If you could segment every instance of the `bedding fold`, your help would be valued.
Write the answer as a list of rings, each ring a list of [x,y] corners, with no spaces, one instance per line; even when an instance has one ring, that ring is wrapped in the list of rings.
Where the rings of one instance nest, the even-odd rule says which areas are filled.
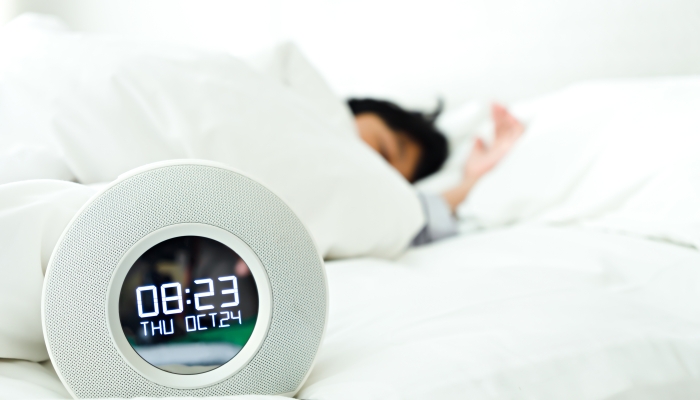
[[[44,274],[54,247],[67,224],[88,199],[94,194],[95,190],[89,187],[70,182],[54,180],[31,180],[0,185],[0,242],[4,248],[0,252],[0,323],[0,358],[5,358],[35,361],[43,361],[49,359],[43,336],[41,313],[42,290]]]
[[[523,137],[501,164],[479,182],[458,210],[460,217],[485,229],[521,224],[583,226],[671,242],[700,249],[700,158],[696,155],[700,145],[700,120],[696,111],[700,109],[700,77],[680,77],[636,80],[605,81],[582,83],[549,95],[515,105],[513,111],[527,123],[527,129]]]

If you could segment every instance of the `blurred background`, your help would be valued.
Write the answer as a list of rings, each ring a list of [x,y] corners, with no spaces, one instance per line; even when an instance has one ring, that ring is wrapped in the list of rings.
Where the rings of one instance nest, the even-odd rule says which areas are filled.
[[[341,95],[370,95],[390,98],[410,106],[433,106],[438,95],[446,99],[448,106],[475,99],[510,102],[556,89],[569,83],[585,79],[700,74],[700,2],[696,0],[596,0],[576,1],[530,0],[407,1],[403,0],[301,0],[297,1],[267,0],[255,1],[223,0],[0,0],[0,18],[5,22],[26,11],[59,15],[74,30],[126,34],[223,50],[239,55],[251,54],[279,41],[295,41]]]

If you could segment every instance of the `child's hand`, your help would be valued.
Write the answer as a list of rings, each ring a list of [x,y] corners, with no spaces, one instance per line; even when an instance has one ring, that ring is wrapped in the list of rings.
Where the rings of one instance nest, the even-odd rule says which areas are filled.
[[[443,197],[454,213],[458,206],[462,202],[479,179],[497,165],[510,150],[514,144],[520,137],[524,131],[523,125],[502,106],[498,104],[493,104],[491,112],[495,127],[495,137],[493,143],[488,147],[481,139],[477,139],[463,169],[463,178],[459,185],[443,193]]]
[[[493,104],[491,110],[495,128],[494,142],[488,147],[479,137],[475,143],[463,169],[464,177],[472,181],[476,181],[498,164],[501,160],[510,150],[514,144],[520,137],[524,131],[523,125],[511,114],[502,106],[498,104]]]

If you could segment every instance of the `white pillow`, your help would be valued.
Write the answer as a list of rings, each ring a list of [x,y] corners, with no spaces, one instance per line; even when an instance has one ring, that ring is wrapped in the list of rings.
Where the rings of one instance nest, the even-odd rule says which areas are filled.
[[[392,168],[359,139],[347,110],[338,99],[328,107],[329,97],[315,81],[313,90],[299,90],[299,84],[290,86],[256,72],[245,63],[227,54],[201,51],[182,47],[160,45],[113,37],[57,33],[2,67],[2,85],[14,88],[7,93],[23,93],[26,108],[41,103],[35,118],[59,146],[80,183],[92,183],[112,180],[125,171],[155,161],[179,158],[198,158],[222,162],[240,170],[263,182],[284,199],[308,226],[325,258],[335,258],[368,255],[384,257],[394,257],[405,248],[424,223],[421,206],[411,186]],[[286,75],[313,76],[317,73],[301,62],[285,62],[300,58],[298,52],[277,59],[293,67]],[[4,117],[0,106],[0,123]],[[33,98],[30,93],[42,93]]]
[[[0,184],[32,179],[54,179],[71,181],[75,179],[65,162],[62,156],[49,147],[18,144],[5,149],[0,149]]]
[[[696,118],[700,105],[700,76],[630,80],[594,81],[577,84],[551,94],[516,105],[513,112],[527,123],[527,130],[508,156],[478,183],[458,210],[459,216],[484,229],[519,223],[562,225],[581,225],[700,247],[700,213],[697,206],[700,202],[700,162],[696,151],[700,146],[700,119]]]
[[[0,358],[19,359],[34,361],[42,361],[49,358],[43,339],[41,316],[41,295],[44,273],[55,244],[65,227],[80,207],[88,200],[95,190],[85,186],[70,182],[55,180],[31,180],[0,185],[0,282]]]

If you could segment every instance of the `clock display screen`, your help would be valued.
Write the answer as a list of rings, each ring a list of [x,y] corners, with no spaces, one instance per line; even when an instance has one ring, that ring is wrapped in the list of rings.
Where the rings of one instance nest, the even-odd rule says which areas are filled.
[[[237,355],[250,338],[258,316],[259,300],[256,283],[248,266],[239,255],[226,245],[208,238],[196,236],[183,236],[166,240],[152,247],[139,257],[127,274],[120,292],[119,303],[120,324],[130,345],[147,362],[160,369],[177,374],[195,374],[210,371],[226,363]]]

